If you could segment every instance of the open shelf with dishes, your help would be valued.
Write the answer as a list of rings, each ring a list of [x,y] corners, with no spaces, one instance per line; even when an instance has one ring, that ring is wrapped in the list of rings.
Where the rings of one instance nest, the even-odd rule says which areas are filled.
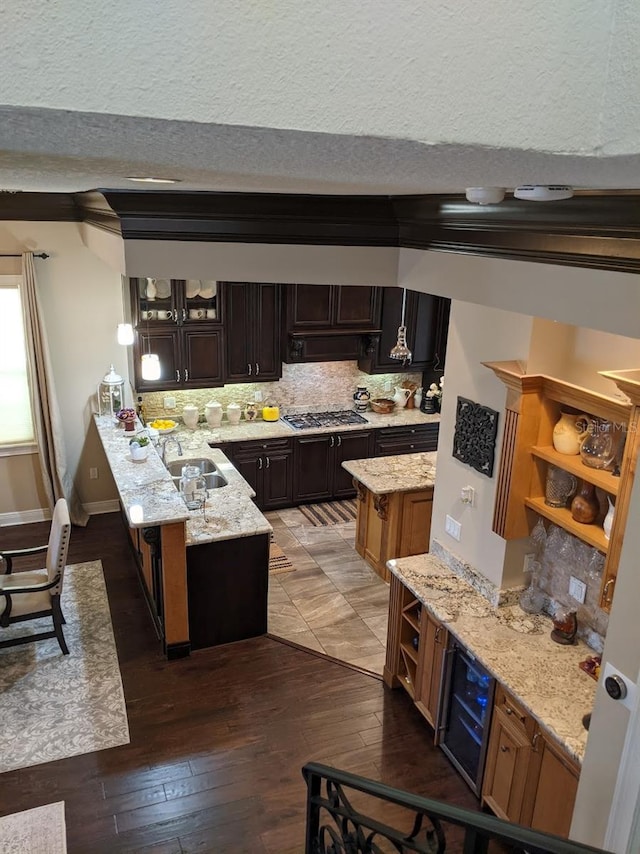
[[[615,382],[631,401],[627,402],[545,375],[526,375],[518,362],[485,363],[508,388],[502,453],[494,513],[493,530],[506,539],[527,537],[540,517],[557,525],[606,556],[600,595],[600,607],[610,609],[640,442],[640,370],[600,373]],[[564,447],[553,431],[563,417],[584,424],[577,428],[574,447],[563,453]],[[597,440],[609,435],[610,452],[602,460],[592,457],[584,463],[585,446],[594,435]],[[554,474],[571,486],[549,496],[549,483]],[[591,512],[582,514],[572,501],[578,493],[591,501]],[[609,539],[605,534],[603,525],[608,506],[615,505]],[[567,474],[558,476],[558,470]]]

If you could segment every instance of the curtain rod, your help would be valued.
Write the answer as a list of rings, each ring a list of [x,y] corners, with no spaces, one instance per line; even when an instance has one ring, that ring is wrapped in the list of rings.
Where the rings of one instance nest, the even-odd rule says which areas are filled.
[[[22,257],[22,253],[0,253],[0,257]],[[46,259],[50,257],[50,255],[44,252],[40,253],[34,253],[32,257],[37,258]]]

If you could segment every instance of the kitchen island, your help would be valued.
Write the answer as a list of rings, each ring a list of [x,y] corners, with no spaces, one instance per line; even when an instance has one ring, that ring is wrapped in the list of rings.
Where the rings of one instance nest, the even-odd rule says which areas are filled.
[[[379,576],[388,582],[390,578],[387,560],[425,553],[429,548],[432,507],[437,455],[435,451],[346,461],[341,464],[352,475],[357,493],[356,549]]]
[[[191,650],[266,633],[269,544],[272,527],[252,501],[254,492],[221,451],[210,447],[204,431],[181,431],[177,441],[166,441],[166,460],[209,459],[228,483],[210,491],[204,509],[189,510],[156,449],[152,447],[143,463],[133,462],[127,449],[131,435],[107,416],[93,416],[116,485],[124,517],[138,562],[145,593],[168,658],[188,656]]]

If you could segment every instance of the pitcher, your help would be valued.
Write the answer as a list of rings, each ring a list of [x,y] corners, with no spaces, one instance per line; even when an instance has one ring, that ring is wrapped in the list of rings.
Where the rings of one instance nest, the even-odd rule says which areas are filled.
[[[398,409],[405,407],[408,399],[412,392],[411,389],[400,387],[395,387],[395,393],[393,399]]]
[[[553,445],[556,451],[563,454],[570,455],[575,455],[579,453],[582,442],[586,438],[591,418],[585,414],[579,414],[566,411],[561,411],[561,415],[553,429]]]

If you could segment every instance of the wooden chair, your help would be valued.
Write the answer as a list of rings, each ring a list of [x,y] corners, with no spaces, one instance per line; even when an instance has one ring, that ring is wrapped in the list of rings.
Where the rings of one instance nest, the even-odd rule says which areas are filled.
[[[66,499],[59,499],[55,505],[48,544],[36,547],[17,550],[0,550],[0,556],[6,564],[6,572],[0,575],[0,639],[2,635],[2,629],[16,623],[50,616],[53,621],[53,630],[41,632],[0,641],[0,648],[4,648],[56,637],[64,655],[70,654],[61,628],[65,621],[61,610],[60,601],[69,543],[71,526]],[[46,566],[42,569],[12,574],[13,560],[21,556],[29,556],[46,551]]]

